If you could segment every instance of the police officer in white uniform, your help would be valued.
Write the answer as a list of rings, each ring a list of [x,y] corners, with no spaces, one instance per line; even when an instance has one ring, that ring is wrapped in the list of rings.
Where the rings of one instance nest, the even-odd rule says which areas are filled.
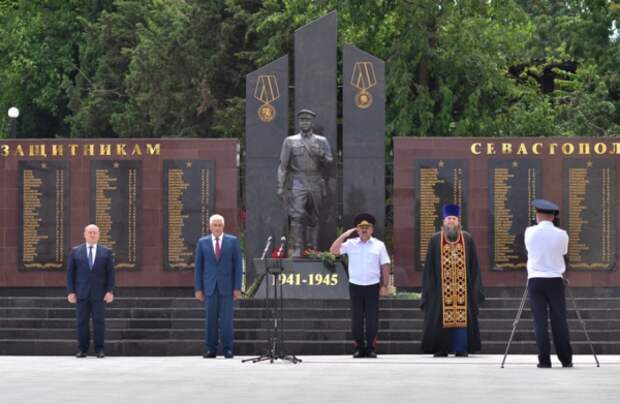
[[[348,230],[335,240],[329,250],[335,255],[348,254],[349,287],[351,303],[352,325],[352,332],[355,344],[354,358],[377,358],[376,347],[378,329],[379,297],[387,294],[387,289],[391,262],[384,243],[372,236],[376,220],[372,215],[366,213],[356,216],[354,221],[355,227]],[[348,239],[355,231],[359,237]],[[364,327],[366,332],[364,337]]]
[[[572,367],[572,355],[566,311],[565,287],[563,277],[565,266],[564,256],[568,251],[569,237],[565,231],[555,226],[554,222],[560,212],[558,206],[551,202],[538,198],[531,203],[536,210],[536,217],[537,225],[528,227],[525,232],[525,244],[528,255],[527,267],[528,275],[528,295],[534,321],[536,341],[538,350],[538,368],[551,368],[550,351],[550,342],[547,329],[547,307],[549,310],[554,344],[557,355],[563,367]]]

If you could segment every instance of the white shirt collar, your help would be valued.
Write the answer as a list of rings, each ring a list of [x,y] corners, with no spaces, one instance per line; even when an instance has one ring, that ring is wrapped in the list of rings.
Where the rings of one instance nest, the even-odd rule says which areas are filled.
[[[360,244],[372,243],[374,241],[374,237],[371,236],[365,243],[361,238],[362,237],[358,237],[357,243]]]

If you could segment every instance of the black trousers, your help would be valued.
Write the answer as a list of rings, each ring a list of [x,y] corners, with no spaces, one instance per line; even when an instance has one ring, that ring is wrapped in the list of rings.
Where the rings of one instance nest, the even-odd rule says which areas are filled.
[[[105,319],[105,313],[104,308],[105,304],[102,298],[100,299],[89,298],[89,299],[77,299],[76,315],[79,349],[84,352],[87,352],[90,344],[90,332],[89,321],[92,316],[93,322],[94,340],[96,352],[103,351],[104,347]]]
[[[567,321],[565,291],[565,286],[562,278],[531,278],[528,282],[528,295],[534,321],[536,341],[539,354],[539,363],[544,364],[550,364],[550,341],[547,328],[547,321],[550,316],[554,344],[557,355],[562,364],[568,364],[572,362],[572,351]]]
[[[378,331],[379,297],[380,283],[365,286],[349,283],[350,298],[351,302],[352,326],[352,334],[357,349],[366,350],[364,349],[374,350]],[[364,337],[364,327],[365,329],[365,338]]]

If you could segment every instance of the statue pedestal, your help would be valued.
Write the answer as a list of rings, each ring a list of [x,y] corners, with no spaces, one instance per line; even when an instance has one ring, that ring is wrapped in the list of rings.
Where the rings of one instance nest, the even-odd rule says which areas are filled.
[[[254,298],[262,299],[266,297],[266,287],[268,281],[270,297],[273,295],[273,287],[282,285],[282,298],[287,299],[349,299],[348,277],[342,263],[338,261],[333,268],[329,268],[320,260],[304,258],[289,258],[280,260],[282,272],[278,274],[270,274],[264,278]],[[265,273],[265,263],[273,260],[262,261],[256,257],[253,264],[258,273]]]

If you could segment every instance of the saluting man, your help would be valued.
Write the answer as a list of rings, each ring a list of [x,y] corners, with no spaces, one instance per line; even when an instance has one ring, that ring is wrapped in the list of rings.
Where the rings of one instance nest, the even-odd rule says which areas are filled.
[[[376,347],[378,329],[379,297],[386,295],[389,278],[391,261],[383,242],[372,236],[376,221],[373,215],[365,213],[357,216],[354,221],[355,227],[348,230],[335,240],[329,250],[335,255],[347,254],[348,258],[349,286],[351,304],[352,324],[352,332],[355,344],[354,358],[377,358]],[[356,231],[358,236],[344,241]],[[364,327],[366,336],[364,339]]]
[[[568,251],[569,238],[567,232],[554,225],[554,221],[559,213],[558,205],[546,200],[538,199],[531,202],[536,210],[536,217],[537,225],[526,228],[524,239],[528,255],[527,267],[528,275],[528,295],[534,321],[536,341],[539,354],[537,368],[551,368],[550,351],[550,342],[547,329],[548,309],[550,316],[555,349],[558,357],[563,367],[572,367],[572,352],[567,321],[565,295],[565,286],[563,280],[563,275],[565,268],[564,256]]]

